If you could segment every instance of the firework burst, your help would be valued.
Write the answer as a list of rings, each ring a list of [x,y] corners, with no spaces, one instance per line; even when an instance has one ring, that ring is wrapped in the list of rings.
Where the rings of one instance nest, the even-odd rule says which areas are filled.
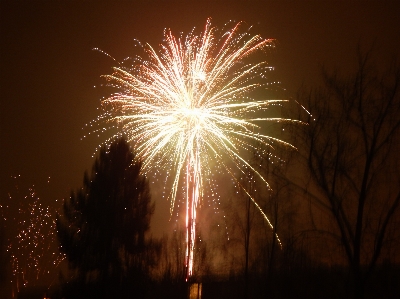
[[[56,233],[56,208],[44,205],[37,193],[34,186],[29,187],[26,191],[20,184],[21,180],[19,175],[13,178],[15,182],[15,190],[9,192],[8,204],[15,202],[19,202],[18,211],[17,215],[13,215],[11,209],[8,205],[0,206],[0,211],[3,218],[4,224],[12,233],[8,241],[7,252],[9,253],[12,270],[11,282],[12,286],[12,297],[15,297],[21,288],[37,285],[44,282],[51,284],[55,281],[55,273],[58,273],[60,264],[64,260],[65,256],[58,251],[58,247]]]
[[[203,186],[212,170],[212,165],[216,165],[225,172],[230,174],[251,198],[268,223],[272,226],[264,212],[236,178],[238,173],[251,171],[268,186],[267,181],[256,169],[252,167],[243,154],[263,146],[271,147],[277,143],[287,146],[292,146],[286,142],[261,133],[260,121],[291,121],[279,118],[262,117],[264,111],[269,107],[284,102],[283,100],[260,99],[256,100],[250,96],[253,91],[266,85],[265,76],[271,69],[265,61],[258,62],[250,61],[256,52],[262,53],[274,46],[274,41],[257,35],[251,35],[248,31],[240,32],[241,22],[221,34],[208,20],[202,34],[196,34],[194,30],[186,36],[175,37],[169,29],[165,31],[163,40],[158,51],[149,45],[143,45],[144,55],[133,59],[133,66],[127,67],[122,64],[114,69],[113,74],[104,76],[110,85],[117,88],[117,92],[101,101],[106,112],[99,118],[118,123],[121,127],[121,132],[132,142],[137,153],[143,160],[143,172],[148,173],[155,170],[166,169],[172,179],[169,196],[172,212],[180,185],[185,187],[187,240],[186,259],[187,279],[192,275],[196,217],[196,210],[203,196]]]

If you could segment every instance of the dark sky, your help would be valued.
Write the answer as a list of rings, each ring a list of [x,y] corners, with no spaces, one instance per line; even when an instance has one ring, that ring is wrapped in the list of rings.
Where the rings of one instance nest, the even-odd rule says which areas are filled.
[[[131,54],[135,38],[156,46],[161,41],[164,28],[170,28],[175,32],[187,32],[194,27],[203,27],[207,18],[211,16],[213,24],[220,26],[229,20],[245,21],[249,25],[255,25],[255,31],[264,37],[277,39],[278,45],[272,62],[276,69],[276,75],[292,96],[302,84],[311,85],[318,81],[319,67],[324,65],[346,69],[353,61],[357,43],[368,46],[374,41],[387,57],[400,52],[400,6],[397,1],[202,1],[22,1],[1,1],[0,7],[0,75],[0,204],[8,200],[7,194],[13,187],[11,176],[20,175],[25,184],[40,184],[50,178],[50,184],[43,186],[44,200],[50,204],[69,195],[70,190],[81,186],[84,171],[90,168],[93,162],[92,154],[103,138],[80,139],[91,130],[81,129],[99,114],[100,97],[107,96],[94,87],[102,83],[100,75],[110,73],[113,62],[91,48],[98,47],[120,60]],[[168,204],[157,202],[155,221],[152,226],[158,231],[168,220]]]

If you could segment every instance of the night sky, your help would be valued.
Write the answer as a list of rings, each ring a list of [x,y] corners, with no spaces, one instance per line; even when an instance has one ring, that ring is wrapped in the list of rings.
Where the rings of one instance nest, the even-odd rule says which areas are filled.
[[[358,42],[368,48],[373,42],[388,57],[400,52],[400,6],[398,1],[200,1],[52,1],[2,1],[0,5],[0,62],[0,174],[0,204],[12,204],[7,194],[15,189],[15,181],[12,176],[20,175],[20,182],[28,186],[35,184],[45,204],[59,205],[60,199],[69,196],[70,190],[82,186],[83,172],[90,169],[94,160],[91,155],[106,136],[81,139],[91,131],[84,126],[99,115],[100,97],[108,95],[96,87],[103,83],[100,75],[110,73],[115,63],[108,57],[91,49],[100,48],[119,60],[131,55],[135,39],[157,46],[161,41],[164,28],[171,28],[176,34],[189,31],[194,27],[202,28],[209,16],[213,25],[220,26],[230,20],[243,21],[248,25],[255,25],[254,31],[266,38],[273,38],[277,40],[276,52],[271,56],[271,64],[276,67],[275,76],[287,90],[288,96],[294,96],[302,84],[312,86],[319,82],[320,66],[335,67],[345,70],[353,63]],[[155,198],[156,202],[156,214],[152,223],[153,235],[160,235],[169,217],[169,204]]]

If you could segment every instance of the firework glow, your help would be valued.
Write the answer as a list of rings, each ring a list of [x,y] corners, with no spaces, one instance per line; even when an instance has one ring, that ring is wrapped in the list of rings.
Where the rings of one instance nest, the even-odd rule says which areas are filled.
[[[250,152],[262,147],[273,147],[277,144],[292,147],[289,143],[262,133],[260,123],[292,121],[288,119],[265,117],[261,116],[270,106],[282,104],[285,100],[267,99],[254,99],[251,95],[254,91],[266,86],[266,74],[272,70],[266,61],[256,61],[252,58],[257,53],[265,56],[266,51],[274,47],[274,39],[265,39],[258,35],[251,35],[249,30],[242,32],[242,23],[235,24],[221,33],[208,19],[202,34],[196,34],[194,30],[186,36],[175,37],[169,29],[164,32],[164,39],[158,51],[148,44],[142,46],[144,55],[133,58],[131,67],[121,64],[113,69],[113,73],[105,76],[107,83],[118,90],[110,96],[101,101],[105,112],[98,118],[104,121],[117,123],[123,133],[133,145],[138,155],[143,161],[143,170],[145,174],[163,169],[167,172],[171,183],[168,198],[171,202],[171,214],[180,189],[186,195],[186,280],[192,276],[194,242],[196,234],[196,212],[203,196],[205,182],[216,164],[224,172],[229,174],[251,199],[272,229],[272,224],[259,205],[237,178],[238,174],[252,172],[269,188],[267,181],[251,164],[243,153]]]

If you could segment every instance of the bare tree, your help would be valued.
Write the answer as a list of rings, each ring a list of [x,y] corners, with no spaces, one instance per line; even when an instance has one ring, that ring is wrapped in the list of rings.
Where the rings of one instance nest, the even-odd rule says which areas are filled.
[[[282,178],[286,168],[286,160],[273,154],[268,149],[258,152],[254,152],[251,163],[254,168],[265,178],[271,183],[272,188],[269,188],[264,181],[257,179],[252,172],[242,176],[240,180],[241,187],[237,186],[238,193],[234,220],[239,230],[239,235],[238,237],[243,248],[243,258],[244,298],[251,297],[252,290],[250,288],[251,283],[250,278],[254,278],[257,273],[265,273],[268,282],[274,272],[276,258],[279,257],[279,252],[282,247],[281,239],[282,235],[280,233],[285,231],[288,220],[293,214],[288,204],[290,195],[290,187],[287,181]],[[265,214],[268,215],[268,220],[257,210],[253,201],[257,203]],[[244,188],[248,191],[245,192],[240,188]]]
[[[160,259],[157,269],[158,273],[156,275],[157,279],[174,283],[179,282],[184,280],[185,271],[184,273],[185,266],[183,264],[185,252],[185,241],[184,230],[177,230],[179,229],[173,231],[171,235],[164,235],[161,241],[162,245],[162,251]]]
[[[257,191],[257,199],[262,209],[268,216],[270,223],[263,221],[262,229],[259,230],[257,242],[259,255],[258,264],[262,267],[260,270],[265,276],[262,281],[263,288],[266,293],[272,292],[275,287],[275,281],[274,277],[279,272],[282,274],[285,270],[285,264],[290,263],[290,268],[294,267],[293,261],[288,259],[288,257],[294,255],[296,245],[293,236],[299,233],[300,228],[297,224],[298,208],[298,200],[295,195],[292,184],[288,179],[288,171],[294,167],[293,164],[296,151],[285,149],[274,150],[267,148],[253,154],[253,163],[257,170],[268,182],[271,188],[264,192],[258,186]],[[287,140],[289,136],[283,136],[285,129],[294,126],[289,122],[287,125],[279,127],[277,131],[280,139]]]
[[[400,66],[393,62],[385,72],[381,72],[371,61],[372,49],[364,55],[359,49],[357,57],[357,71],[350,77],[339,76],[338,72],[330,73],[323,71],[324,87],[299,96],[299,102],[305,104],[310,112],[309,119],[309,126],[299,126],[300,136],[304,137],[304,144],[298,146],[305,159],[307,171],[310,179],[306,188],[313,200],[329,212],[336,227],[327,229],[330,235],[335,236],[344,250],[354,281],[354,298],[363,298],[366,279],[378,261],[388,237],[387,233],[399,208],[400,198],[400,174],[397,154],[400,148]]]
[[[251,243],[251,236],[254,232],[253,233],[254,227],[255,209],[250,196],[255,197],[255,182],[254,177],[250,174],[246,175],[248,176],[243,175],[240,180],[241,187],[237,186],[240,196],[240,205],[239,203],[240,211],[236,215],[237,223],[240,229],[243,240],[244,258],[243,272],[244,284],[244,290],[243,298],[248,298],[249,284],[249,270],[251,259],[250,253],[251,253],[250,247]],[[248,192],[243,192],[240,188],[245,188]]]

